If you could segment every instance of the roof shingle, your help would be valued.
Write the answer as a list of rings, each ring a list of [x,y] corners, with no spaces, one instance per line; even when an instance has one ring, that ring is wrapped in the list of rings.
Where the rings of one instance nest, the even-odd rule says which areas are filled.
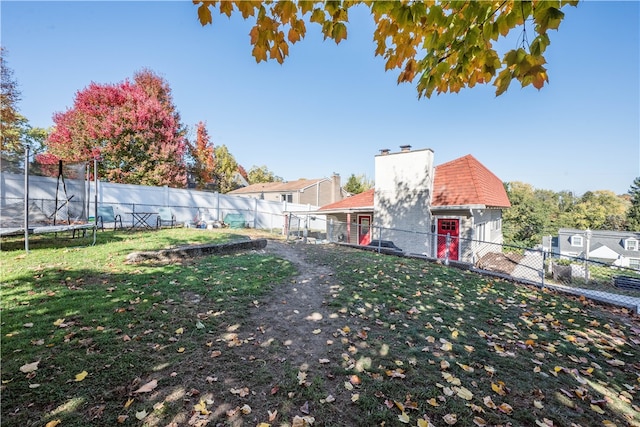
[[[433,206],[483,205],[487,207],[496,207],[507,208],[511,206],[508,197],[501,180],[471,155],[467,155],[435,167],[434,187],[432,201]]]
[[[324,206],[319,209],[321,211],[343,210],[347,210],[357,208],[373,208],[374,204],[374,188],[363,192],[334,203]]]

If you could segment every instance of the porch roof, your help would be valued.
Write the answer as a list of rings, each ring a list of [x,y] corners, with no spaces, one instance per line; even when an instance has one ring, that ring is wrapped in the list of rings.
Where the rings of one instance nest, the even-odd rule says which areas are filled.
[[[326,205],[318,209],[318,213],[326,214],[337,213],[371,212],[374,210],[374,188],[353,196],[352,196],[331,204]]]

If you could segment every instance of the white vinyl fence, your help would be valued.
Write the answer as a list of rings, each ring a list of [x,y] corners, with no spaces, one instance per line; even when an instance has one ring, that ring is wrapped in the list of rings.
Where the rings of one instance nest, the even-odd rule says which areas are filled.
[[[99,206],[113,206],[115,214],[121,214],[124,227],[133,226],[134,212],[158,212],[160,207],[170,207],[178,224],[192,225],[203,218],[223,223],[228,214],[236,215],[241,214],[244,222],[244,227],[283,231],[285,226],[286,211],[315,211],[318,206],[269,201],[195,190],[111,183],[98,181],[96,194],[96,182],[88,182],[88,217],[94,217],[96,199]],[[25,199],[24,175],[3,172],[0,181],[0,208]],[[29,177],[29,201],[47,200],[55,197],[55,178]],[[148,217],[148,225],[155,226],[156,214]]]

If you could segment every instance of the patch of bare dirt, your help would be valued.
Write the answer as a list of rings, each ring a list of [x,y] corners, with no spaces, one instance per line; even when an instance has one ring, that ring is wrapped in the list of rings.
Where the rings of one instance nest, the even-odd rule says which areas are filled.
[[[256,252],[275,255],[293,263],[298,271],[297,275],[285,283],[277,284],[271,294],[251,305],[250,314],[240,325],[227,325],[210,348],[197,351],[181,368],[182,383],[189,392],[183,397],[184,411],[170,426],[254,426],[268,421],[269,413],[277,410],[279,414],[272,425],[290,422],[295,415],[304,416],[308,404],[299,392],[291,393],[284,384],[296,383],[295,372],[306,372],[309,379],[320,376],[323,380],[323,393],[336,395],[342,393],[344,378],[334,378],[326,364],[327,359],[340,364],[341,352],[336,331],[344,326],[344,315],[339,315],[328,308],[332,287],[337,286],[331,266],[316,264],[312,258],[315,251],[334,250],[325,246],[269,240],[266,247]],[[211,400],[210,414],[193,413],[192,407],[202,398]],[[318,420],[315,425],[353,425],[354,420]],[[185,296],[185,301],[192,302],[194,311],[202,312],[205,301]],[[245,403],[251,407],[251,414],[243,414],[241,408]],[[239,364],[244,365],[238,373],[232,369]],[[171,390],[162,390],[160,395],[169,395]],[[308,413],[313,414],[314,407],[309,407]],[[283,401],[289,404],[283,407]]]

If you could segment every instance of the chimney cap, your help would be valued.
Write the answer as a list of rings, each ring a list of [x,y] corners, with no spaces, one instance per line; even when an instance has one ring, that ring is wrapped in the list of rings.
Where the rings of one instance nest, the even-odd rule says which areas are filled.
[[[402,152],[410,151],[411,147],[411,145],[400,145],[400,148]]]
[[[386,149],[381,149],[379,150],[381,154],[381,155],[385,155],[389,154],[390,150],[391,149],[384,148]]]

